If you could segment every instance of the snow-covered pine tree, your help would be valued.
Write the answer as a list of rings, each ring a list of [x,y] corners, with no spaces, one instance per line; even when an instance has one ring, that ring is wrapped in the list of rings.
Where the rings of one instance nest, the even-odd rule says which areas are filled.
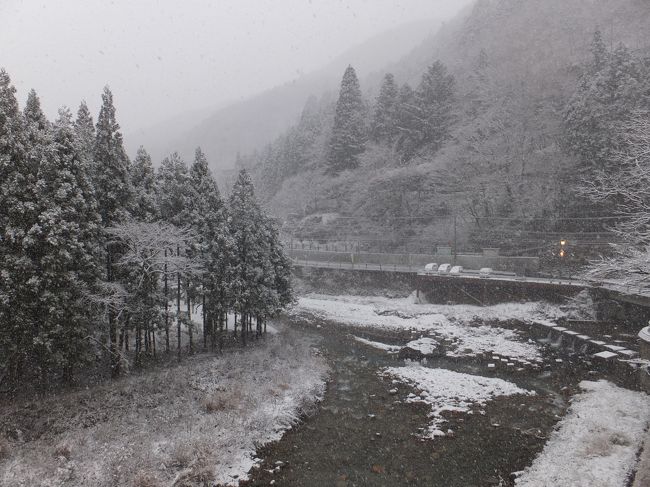
[[[180,226],[187,224],[187,207],[189,195],[189,177],[187,164],[182,159],[178,153],[174,152],[163,160],[156,174],[156,191],[159,211],[162,220],[175,225]]]
[[[134,197],[132,214],[135,219],[142,222],[151,222],[157,220],[159,216],[159,211],[157,203],[156,188],[156,177],[151,158],[142,145],[138,150],[135,158],[130,166],[130,179],[133,190]]]
[[[376,102],[371,123],[370,133],[375,142],[380,142],[384,141],[391,145],[396,134],[396,110],[398,91],[393,74],[387,73],[384,78]]]
[[[265,278],[268,278],[270,263],[266,254],[267,243],[265,239],[265,230],[262,212],[256,200],[254,189],[251,179],[246,170],[242,169],[239,173],[238,178],[233,187],[229,200],[229,232],[233,241],[233,251],[230,280],[230,293],[234,311],[240,315],[242,327],[242,341],[246,342],[246,331],[250,318],[256,311]]]
[[[109,228],[125,221],[129,216],[132,209],[132,190],[129,173],[129,161],[124,149],[122,138],[116,118],[116,112],[113,101],[113,95],[109,88],[105,87],[102,96],[102,104],[96,127],[96,136],[94,148],[94,158],[93,183],[103,227]],[[120,373],[117,349],[117,323],[113,311],[108,311],[111,370],[111,374],[115,376]],[[105,281],[112,282],[116,280],[112,263],[118,258],[119,247],[107,245]]]
[[[364,120],[364,105],[358,79],[353,66],[348,66],[343,76],[336,108],[331,137],[329,141],[327,158],[328,164],[327,173],[335,174],[341,171],[354,169],[359,166],[358,156],[365,151],[366,130]]]
[[[417,103],[414,91],[409,84],[404,84],[400,89],[398,93],[396,112],[396,127],[397,139],[395,149],[401,154],[402,162],[406,162],[412,158],[419,144],[420,137],[419,132],[420,123]]]
[[[211,174],[205,154],[197,147],[194,161],[190,169],[189,177],[190,195],[187,208],[190,225],[198,237],[193,251],[200,254],[205,267],[205,272],[202,281],[201,297],[203,306],[204,346],[206,346],[209,337],[212,348],[216,346],[217,330],[222,331],[228,306],[227,293],[228,267],[231,259],[232,245],[227,226],[227,212],[216,182]]]
[[[439,61],[435,61],[425,72],[416,91],[416,102],[419,109],[421,144],[430,146],[436,152],[448,137],[453,120],[453,114],[455,91],[455,79],[447,70],[446,66]]]
[[[72,125],[72,116],[69,110],[61,109],[53,130],[53,141],[54,155],[45,159],[40,166],[38,186],[40,200],[39,204],[38,233],[34,235],[39,247],[38,276],[40,290],[37,300],[40,335],[36,337],[41,349],[37,359],[45,370],[57,371],[67,382],[71,381],[75,369],[87,359],[90,347],[89,337],[98,331],[91,326],[94,321],[88,305],[84,298],[95,289],[100,273],[101,220],[89,174],[89,168]]]
[[[580,159],[584,171],[602,168],[616,169],[616,164],[611,165],[611,161],[615,161],[619,152],[625,149],[624,127],[636,111],[650,109],[650,64],[636,57],[623,45],[619,45],[612,53],[608,53],[602,41],[600,34],[596,31],[592,45],[592,59],[585,67],[576,91],[565,108],[564,119],[566,129],[565,134],[565,148]]]
[[[93,181],[103,225],[109,227],[123,221],[128,217],[132,202],[132,190],[129,175],[129,161],[123,146],[123,142],[119,124],[116,119],[116,112],[113,101],[113,95],[109,88],[105,87],[102,96],[102,104],[96,127],[96,137],[94,147],[94,158],[95,168]]]
[[[81,154],[85,157],[88,162],[91,176],[94,168],[92,163],[94,155],[94,151],[96,136],[94,121],[92,116],[85,101],[82,101],[77,112],[77,117],[74,123],[74,127],[77,137]]]
[[[0,383],[15,386],[23,374],[31,351],[31,326],[29,313],[25,309],[29,303],[22,293],[26,286],[26,281],[34,272],[34,263],[24,256],[22,246],[27,230],[24,225],[29,222],[23,217],[33,214],[34,204],[27,190],[27,168],[26,164],[24,122],[9,75],[4,69],[0,69],[0,206],[3,210],[0,214],[0,364]]]

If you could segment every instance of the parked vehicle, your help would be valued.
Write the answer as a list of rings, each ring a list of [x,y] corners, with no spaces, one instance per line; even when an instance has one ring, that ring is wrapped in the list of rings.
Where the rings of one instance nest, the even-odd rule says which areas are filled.
[[[424,272],[427,274],[433,274],[437,273],[438,268],[438,264],[436,263],[429,263],[425,265]]]
[[[452,267],[452,266],[453,265],[445,263],[447,264],[441,264],[438,269],[438,274],[445,275],[449,274]]]
[[[479,276],[482,278],[486,278],[490,277],[493,273],[494,272],[492,268],[484,267],[486,268],[481,268],[479,272]]]
[[[463,267],[461,266],[453,266],[450,271],[449,274],[455,276],[456,276],[460,275],[463,271]]]

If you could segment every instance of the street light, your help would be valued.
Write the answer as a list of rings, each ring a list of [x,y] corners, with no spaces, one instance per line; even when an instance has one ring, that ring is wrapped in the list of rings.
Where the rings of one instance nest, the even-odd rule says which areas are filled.
[[[560,240],[560,247],[559,256],[562,260],[562,267],[565,267],[566,263],[564,260],[566,254],[565,247],[567,242],[564,238]]]

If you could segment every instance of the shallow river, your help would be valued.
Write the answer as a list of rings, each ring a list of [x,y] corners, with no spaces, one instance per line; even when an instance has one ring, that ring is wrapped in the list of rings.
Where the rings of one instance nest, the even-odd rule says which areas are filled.
[[[427,426],[430,408],[423,404],[406,403],[405,399],[414,389],[402,384],[395,386],[390,379],[380,377],[378,371],[385,367],[404,365],[404,360],[355,341],[349,334],[363,335],[360,330],[325,324],[318,329],[313,323],[295,322],[288,325],[314,338],[314,345],[330,360],[332,371],[326,394],[316,413],[285,435],[281,441],[261,449],[258,453],[263,462],[245,485],[297,486],[396,486],[409,485],[463,487],[513,484],[511,473],[524,469],[542,448],[546,438],[568,405],[568,397],[576,391],[579,380],[602,377],[565,357],[561,364],[554,361],[555,355],[547,355],[546,366],[537,371],[488,370],[485,359],[429,359],[427,366],[445,368],[460,372],[503,378],[523,388],[535,390],[538,395],[501,397],[488,402],[486,406],[473,408],[474,414],[461,413],[447,414],[444,429],[453,429],[454,435],[425,441],[417,435]],[[373,330],[372,340],[379,340],[381,332]],[[397,386],[397,395],[388,392]]]

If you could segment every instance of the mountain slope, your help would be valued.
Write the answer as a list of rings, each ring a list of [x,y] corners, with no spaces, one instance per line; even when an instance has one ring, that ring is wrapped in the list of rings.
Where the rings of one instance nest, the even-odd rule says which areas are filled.
[[[650,3],[642,0],[543,0],[481,0],[397,63],[387,63],[385,70],[394,73],[397,80],[416,86],[427,65],[440,58],[457,79],[457,121],[445,146],[438,152],[424,151],[404,166],[391,148],[369,143],[360,168],[333,178],[324,176],[322,151],[311,149],[315,155],[266,197],[272,210],[280,216],[305,215],[294,231],[309,237],[344,239],[352,236],[369,241],[395,240],[394,245],[408,237],[423,248],[450,242],[454,226],[463,245],[506,245],[516,234],[519,246],[539,244],[539,237],[529,229],[536,226],[541,231],[561,231],[557,218],[576,214],[575,202],[568,198],[575,183],[574,161],[562,148],[562,111],[575,89],[582,64],[587,62],[594,31],[600,27],[611,50],[622,42],[639,55],[650,55]],[[327,121],[324,117],[319,141],[327,140]],[[516,220],[517,228],[500,225],[498,221]],[[263,172],[258,175],[259,185],[264,184]]]
[[[192,157],[195,148],[201,145],[214,169],[226,169],[233,166],[237,153],[248,153],[261,148],[280,134],[295,122],[309,97],[337,89],[341,74],[348,64],[353,64],[363,73],[371,73],[380,69],[389,61],[398,59],[438,29],[440,23],[432,19],[407,24],[381,34],[346,52],[322,69],[248,99],[242,100],[208,113],[186,114],[154,127],[126,136],[127,142],[132,141],[145,145],[156,161],[172,151],[178,151],[185,157]],[[134,152],[138,147],[128,146],[129,153]]]

